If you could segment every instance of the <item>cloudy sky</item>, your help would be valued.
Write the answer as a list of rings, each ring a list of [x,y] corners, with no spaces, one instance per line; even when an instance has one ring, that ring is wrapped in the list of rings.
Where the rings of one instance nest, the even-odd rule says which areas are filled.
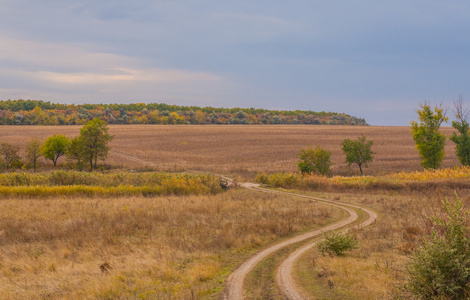
[[[423,102],[450,105],[461,95],[470,102],[470,1],[404,0],[386,1],[368,0],[338,0],[334,1],[298,0],[289,1],[267,0],[133,0],[72,1],[64,0],[0,0],[0,100],[15,99],[33,99],[64,103],[110,103],[161,102],[170,104],[225,107],[252,107],[274,109],[327,111],[342,112],[365,118],[371,125],[408,125],[410,120],[416,119],[415,109]]]

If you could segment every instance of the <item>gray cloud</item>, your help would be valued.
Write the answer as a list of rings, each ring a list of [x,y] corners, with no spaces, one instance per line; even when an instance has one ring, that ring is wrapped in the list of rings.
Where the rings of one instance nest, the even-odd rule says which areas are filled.
[[[366,118],[372,124],[407,125],[419,103],[425,100],[451,102],[460,94],[469,95],[470,84],[467,74],[470,62],[467,58],[470,46],[467,37],[470,30],[470,4],[466,1],[398,1],[388,2],[366,1],[234,1],[227,3],[219,1],[122,1],[58,1],[4,0],[0,12],[0,99],[28,98],[67,102],[127,102],[146,101],[196,105],[241,106],[288,109],[307,109],[345,112]]]

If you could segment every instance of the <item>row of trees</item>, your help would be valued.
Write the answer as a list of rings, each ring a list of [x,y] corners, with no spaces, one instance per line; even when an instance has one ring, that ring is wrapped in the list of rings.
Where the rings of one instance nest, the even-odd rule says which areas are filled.
[[[446,143],[446,138],[444,134],[439,131],[441,125],[448,122],[447,111],[442,105],[436,106],[432,109],[430,105],[426,103],[421,105],[417,111],[419,118],[419,122],[411,121],[413,139],[415,140],[417,149],[421,158],[421,165],[425,168],[438,169],[445,156],[444,148]],[[456,120],[452,121],[452,125],[457,131],[451,135],[450,140],[455,143],[455,150],[458,158],[462,165],[466,166],[470,166],[470,139],[468,117],[469,111],[464,108],[464,102],[462,97],[454,104],[455,110],[454,112]]]
[[[221,108],[171,105],[154,103],[148,104],[141,103],[131,104],[88,104],[78,105],[52,104],[48,102],[33,100],[9,100],[0,102],[0,125],[81,125],[97,117],[111,124],[312,124],[335,125],[367,125],[366,120],[341,113],[305,111],[298,110],[294,111],[284,111],[248,108]]]
[[[444,148],[446,144],[446,136],[439,131],[442,123],[448,122],[447,111],[441,105],[435,106],[433,110],[429,104],[425,103],[420,105],[420,109],[416,110],[419,117],[419,122],[411,121],[411,132],[421,159],[421,165],[425,168],[438,169],[445,156]],[[464,108],[464,102],[462,97],[454,103],[455,111],[455,119],[452,123],[452,127],[457,131],[450,136],[450,140],[455,143],[455,151],[460,163],[464,166],[470,166],[470,126],[468,120],[469,110]],[[316,173],[326,175],[330,174],[331,158],[330,160],[331,152],[318,146],[314,150],[310,147],[306,149],[301,149],[298,167],[302,173]],[[363,173],[362,166],[373,160],[372,141],[366,142],[366,138],[363,136],[354,141],[348,139],[344,140],[341,147],[346,157],[346,163],[350,164],[357,164],[362,175]]]
[[[75,161],[75,166],[81,170],[88,163],[91,172],[97,165],[98,160],[105,160],[110,149],[108,143],[115,137],[108,134],[107,122],[97,118],[86,123],[80,130],[80,135],[71,139],[61,134],[50,136],[42,143],[38,138],[34,137],[27,142],[25,150],[25,163],[35,171],[38,164],[38,160],[42,156],[46,159],[51,160],[55,167],[60,157],[65,156],[70,160]],[[6,169],[15,168],[20,168],[24,165],[19,155],[19,147],[6,143],[0,144],[1,163]]]
[[[317,173],[323,175],[330,175],[330,168],[332,164],[331,157],[332,152],[325,149],[319,146],[314,149],[311,146],[306,149],[300,149],[298,166],[301,173],[308,173],[306,174]],[[367,166],[368,162],[372,162],[375,153],[372,151],[373,141],[366,141],[366,136],[360,136],[356,140],[346,139],[341,143],[341,148],[345,156],[345,161],[348,165],[357,164],[359,168],[361,175],[363,175],[363,171],[362,167]]]

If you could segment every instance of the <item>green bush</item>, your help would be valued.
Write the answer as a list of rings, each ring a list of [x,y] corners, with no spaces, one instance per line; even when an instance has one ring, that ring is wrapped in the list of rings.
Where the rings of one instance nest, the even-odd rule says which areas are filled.
[[[330,172],[330,168],[332,164],[331,160],[331,156],[332,152],[318,146],[314,150],[311,146],[306,149],[301,149],[301,152],[299,154],[299,159],[298,166],[301,173],[308,173],[306,174],[317,173],[323,175],[328,175]]]
[[[470,293],[470,244],[468,223],[468,213],[464,212],[461,199],[456,194],[453,202],[446,200],[443,205],[444,215],[439,217],[431,217],[432,230],[431,235],[425,238],[422,246],[417,249],[413,255],[409,270],[409,277],[406,289],[419,298],[428,299],[469,299]]]
[[[358,247],[358,242],[356,238],[349,232],[345,234],[335,233],[333,230],[332,232],[328,232],[324,234],[324,240],[318,244],[318,248],[323,254],[325,253],[334,254],[338,256],[344,255],[344,252],[359,248]]]

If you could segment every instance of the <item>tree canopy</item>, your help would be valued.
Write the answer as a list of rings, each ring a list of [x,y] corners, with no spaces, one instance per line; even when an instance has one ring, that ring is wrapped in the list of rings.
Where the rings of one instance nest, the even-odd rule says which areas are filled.
[[[446,138],[444,134],[439,132],[440,127],[443,122],[447,122],[448,118],[444,109],[442,106],[436,106],[433,111],[429,104],[420,104],[421,109],[416,110],[419,116],[419,123],[415,121],[411,121],[413,139],[415,140],[417,149],[421,158],[421,165],[425,168],[430,168],[435,169],[439,167],[445,155],[444,150]]]
[[[76,142],[77,151],[81,152],[82,156],[90,165],[91,172],[95,166],[96,169],[98,159],[104,160],[107,156],[109,149],[108,143],[115,137],[111,136],[108,132],[108,127],[107,122],[97,118],[91,121],[87,122],[81,129],[79,138]]]
[[[55,167],[58,159],[66,153],[69,143],[70,143],[69,138],[64,135],[58,134],[60,135],[55,135],[48,137],[44,143],[41,147],[41,153],[45,158],[53,161]]]
[[[354,140],[346,139],[342,142],[341,147],[343,151],[346,156],[346,162],[350,165],[354,163],[358,165],[361,175],[363,175],[363,171],[362,167],[363,165],[367,166],[368,162],[372,162],[374,156],[374,152],[372,151],[373,141],[366,141],[366,136],[361,136]]]
[[[462,96],[455,104],[455,114],[456,120],[452,122],[452,127],[456,129],[459,134],[455,133],[455,132],[451,135],[450,140],[455,143],[455,151],[458,158],[462,165],[466,166],[470,166],[470,145],[469,124],[467,120],[468,116],[468,110],[464,110],[463,100]]]

